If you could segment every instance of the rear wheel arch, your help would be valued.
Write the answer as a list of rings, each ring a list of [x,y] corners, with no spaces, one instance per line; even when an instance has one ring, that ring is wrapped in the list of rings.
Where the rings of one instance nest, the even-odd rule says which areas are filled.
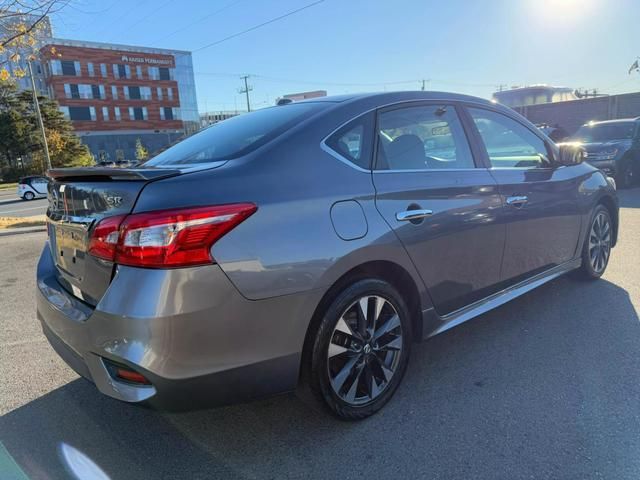
[[[409,310],[412,322],[412,332],[414,340],[422,338],[422,307],[418,287],[408,271],[396,263],[389,261],[384,260],[380,261],[372,261],[356,266],[342,275],[326,292],[316,307],[313,314],[306,333],[303,348],[301,373],[305,370],[304,365],[310,361],[310,356],[314,341],[316,332],[324,314],[336,297],[348,286],[360,280],[367,278],[374,278],[388,282],[403,296]]]

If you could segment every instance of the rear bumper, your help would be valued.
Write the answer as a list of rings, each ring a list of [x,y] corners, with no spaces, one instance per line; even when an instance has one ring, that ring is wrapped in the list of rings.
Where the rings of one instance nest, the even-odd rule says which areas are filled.
[[[77,373],[93,382],[102,393],[125,402],[146,402],[170,410],[198,408],[241,401],[293,390],[297,383],[301,352],[308,323],[321,291],[251,302],[240,295],[218,266],[170,270],[152,270],[120,267],[107,291],[95,309],[75,298],[58,283],[50,251],[46,245],[39,262],[37,277],[37,314],[46,336],[54,349]],[[150,380],[151,386],[134,385],[115,379],[108,371],[105,360],[127,365]]]

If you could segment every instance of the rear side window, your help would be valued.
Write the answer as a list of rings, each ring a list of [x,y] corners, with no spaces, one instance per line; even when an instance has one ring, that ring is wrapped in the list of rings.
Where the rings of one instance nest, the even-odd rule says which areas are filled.
[[[240,115],[215,124],[178,143],[146,162],[145,166],[188,165],[192,165],[232,159],[247,154],[275,138],[305,119],[325,108],[326,104],[318,103],[303,103],[267,108]]]
[[[502,114],[492,111],[483,109],[469,108],[469,112],[481,136],[487,151],[492,168],[542,168],[550,166],[547,148],[543,140],[522,124]]]
[[[372,147],[373,111],[356,119],[341,128],[329,137],[325,142],[327,146],[346,160],[363,169],[370,169]]]

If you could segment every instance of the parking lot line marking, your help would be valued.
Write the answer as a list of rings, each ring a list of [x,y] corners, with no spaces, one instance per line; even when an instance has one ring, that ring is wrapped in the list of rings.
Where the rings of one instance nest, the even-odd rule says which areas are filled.
[[[0,216],[1,216],[12,213],[20,212],[24,211],[37,210],[41,209],[45,207],[43,204],[42,206],[26,208],[22,209],[7,211],[0,211]]]

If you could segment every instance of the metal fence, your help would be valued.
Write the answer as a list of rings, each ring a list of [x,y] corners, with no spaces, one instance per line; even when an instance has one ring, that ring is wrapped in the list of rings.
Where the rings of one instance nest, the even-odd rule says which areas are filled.
[[[515,107],[514,109],[535,124],[545,123],[551,126],[559,126],[563,128],[570,134],[574,133],[579,127],[588,122],[640,116],[640,92],[592,98],[561,102]]]

